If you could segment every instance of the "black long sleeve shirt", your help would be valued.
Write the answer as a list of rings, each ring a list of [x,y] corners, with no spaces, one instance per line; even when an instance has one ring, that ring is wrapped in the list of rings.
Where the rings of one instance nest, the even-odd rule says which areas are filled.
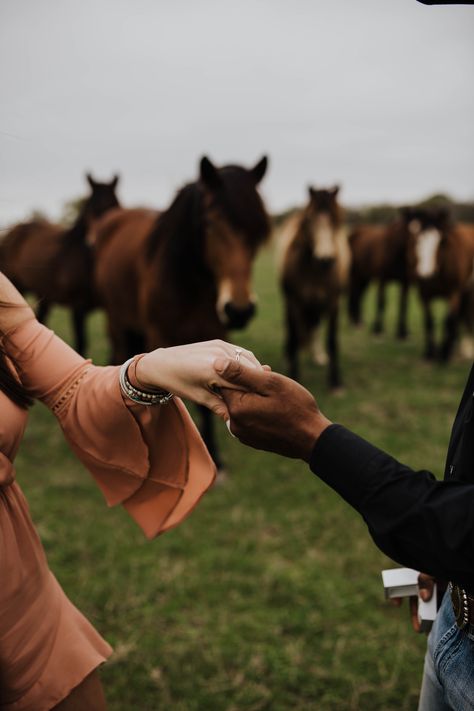
[[[474,369],[473,365],[454,423],[446,460],[444,481],[437,481],[433,474],[427,471],[414,471],[360,437],[340,425],[331,425],[320,436],[313,450],[310,461],[311,470],[336,491],[363,516],[373,540],[380,549],[398,563],[431,574],[439,579],[451,580],[474,593]]]

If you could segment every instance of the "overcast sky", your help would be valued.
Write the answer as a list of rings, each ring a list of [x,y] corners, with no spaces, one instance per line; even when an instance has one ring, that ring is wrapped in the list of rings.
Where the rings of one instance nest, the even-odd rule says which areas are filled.
[[[474,198],[474,6],[427,7],[412,0],[92,0],[0,0],[0,225],[20,219],[37,207],[56,219],[64,202],[85,192],[84,172],[90,169],[98,179],[108,179],[117,170],[122,176],[120,196],[125,205],[144,204],[164,209],[179,186],[195,178],[199,157],[205,153],[218,164],[236,162],[251,165],[267,152],[271,166],[261,188],[271,210],[278,211],[305,199],[306,184],[342,183],[342,199],[350,205],[378,201],[410,202],[438,190],[462,199]]]

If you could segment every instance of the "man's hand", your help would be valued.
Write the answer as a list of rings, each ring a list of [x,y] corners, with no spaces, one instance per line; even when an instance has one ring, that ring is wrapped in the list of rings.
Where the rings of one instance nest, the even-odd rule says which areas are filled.
[[[419,595],[424,602],[428,602],[432,597],[434,589],[435,580],[432,576],[423,573],[419,573],[418,579]],[[410,596],[409,601],[409,609],[412,626],[416,633],[420,633],[421,631],[420,623],[418,617],[418,596]],[[399,607],[402,603],[402,598],[393,598],[392,603]]]
[[[215,361],[214,366],[217,374],[228,383],[228,388],[221,385],[221,393],[230,415],[230,430],[243,443],[258,449],[262,449],[293,458],[300,458],[308,462],[315,443],[322,431],[332,424],[320,411],[312,395],[304,388],[293,380],[267,370],[252,369],[234,359],[219,359]]]

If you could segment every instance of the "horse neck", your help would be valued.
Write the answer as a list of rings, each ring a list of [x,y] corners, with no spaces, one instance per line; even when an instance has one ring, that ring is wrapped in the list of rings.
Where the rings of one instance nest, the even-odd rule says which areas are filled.
[[[459,233],[451,226],[445,236],[446,243],[444,248],[443,259],[440,260],[439,271],[440,278],[455,281],[462,283],[469,275],[471,271],[470,250],[466,248],[466,244]]]
[[[150,236],[148,248],[149,270],[155,274],[159,274],[168,291],[176,293],[181,302],[195,303],[199,293],[199,301],[206,297],[215,301],[217,294],[217,287],[214,276],[205,263],[203,257],[205,238],[206,240],[203,195],[198,184],[191,184],[183,189],[169,209],[158,218],[157,226]]]
[[[85,210],[81,210],[76,220],[72,226],[64,232],[63,239],[64,242],[85,243],[88,229],[88,222]]]

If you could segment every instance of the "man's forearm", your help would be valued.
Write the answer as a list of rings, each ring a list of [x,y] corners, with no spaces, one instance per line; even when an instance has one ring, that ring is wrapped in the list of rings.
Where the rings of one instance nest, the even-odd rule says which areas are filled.
[[[474,588],[474,485],[461,482],[438,482],[430,472],[424,471],[415,472],[384,452],[340,425],[331,425],[319,437],[311,454],[310,465],[313,472],[335,490],[364,517],[375,543],[388,555],[401,564],[420,569],[442,578],[451,579],[470,588]]]

